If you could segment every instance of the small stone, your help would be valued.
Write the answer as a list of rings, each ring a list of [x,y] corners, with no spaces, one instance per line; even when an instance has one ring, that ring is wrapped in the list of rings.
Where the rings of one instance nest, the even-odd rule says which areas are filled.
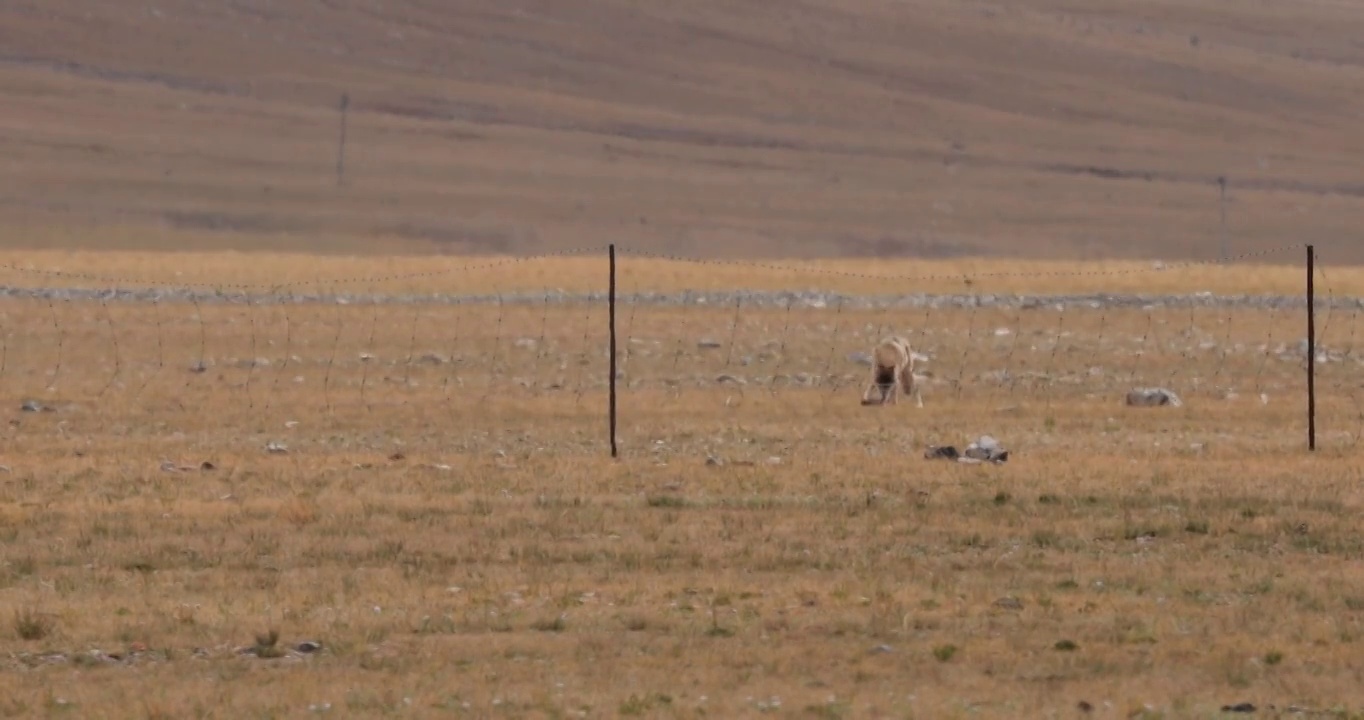
[[[998,599],[993,603],[997,607],[1005,610],[1018,611],[1023,609],[1023,605],[1021,601],[1014,597],[1010,596],[1006,596]]]
[[[1179,407],[1183,404],[1180,398],[1172,391],[1165,388],[1137,388],[1128,392],[1125,398],[1126,405],[1134,407],[1147,407],[1166,406]]]
[[[288,454],[288,446],[277,441],[270,441],[265,447],[266,451],[271,454]]]
[[[722,347],[722,344],[718,341],[707,338],[703,338],[697,342],[697,347],[701,349],[716,349]]]

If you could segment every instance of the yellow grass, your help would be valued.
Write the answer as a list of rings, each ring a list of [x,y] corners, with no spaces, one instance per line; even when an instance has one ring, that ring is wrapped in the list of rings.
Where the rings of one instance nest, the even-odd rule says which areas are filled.
[[[930,293],[1039,295],[1077,293],[1152,294],[1253,294],[1299,296],[1305,292],[1305,254],[1302,247],[1291,247],[1259,257],[1229,262],[1069,261],[1002,260],[991,258],[930,259],[724,260],[659,256],[624,246],[618,248],[618,292],[625,294],[695,290],[822,290],[864,295]],[[104,252],[69,250],[0,251],[0,283],[18,287],[147,288],[159,286],[246,292],[252,294],[372,293],[459,294],[569,292],[605,292],[608,281],[608,262],[605,245],[549,255],[507,256],[373,256],[230,252]],[[1316,285],[1321,297],[1364,295],[1364,267],[1335,262],[1329,251],[1318,250]]]
[[[586,716],[1065,717],[1086,701],[1098,716],[1207,717],[1226,702],[1355,708],[1364,586],[1357,572],[1362,393],[1354,357],[1320,365],[1320,451],[1305,452],[1302,363],[1277,355],[1301,337],[1301,310],[880,311],[623,306],[619,461],[607,458],[605,307],[596,305],[196,305],[4,299],[0,396],[10,412],[0,483],[0,699],[5,714],[134,717],[294,715],[526,717]],[[925,408],[858,406],[864,369],[846,359],[889,328],[906,331],[930,359]],[[988,431],[1014,451],[1004,466],[975,466],[922,459],[926,444],[962,444]],[[244,261],[216,260],[246,284],[348,269],[266,256],[253,277]],[[187,259],[69,256],[62,265],[155,277]],[[1170,385],[1186,400],[1182,408],[1125,409],[1121,393],[1143,384]],[[1343,311],[1330,320],[1327,345],[1350,353],[1356,321]],[[585,267],[545,265],[546,277],[585,276]],[[305,639],[323,644],[316,654],[293,651]],[[274,628],[280,640],[245,655]],[[54,411],[19,412],[27,398]]]

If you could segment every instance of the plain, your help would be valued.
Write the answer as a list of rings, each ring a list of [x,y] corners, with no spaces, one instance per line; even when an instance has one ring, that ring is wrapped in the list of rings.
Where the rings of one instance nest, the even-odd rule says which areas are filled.
[[[605,258],[423,264],[424,286],[405,298],[391,279],[316,284],[347,292],[341,304],[283,296],[313,290],[286,258],[262,255],[217,296],[133,298],[38,291],[5,299],[2,385],[12,401],[3,480],[5,651],[2,708],[11,715],[206,717],[308,713],[501,716],[802,714],[865,717],[1065,716],[1083,701],[1103,716],[1191,717],[1242,700],[1326,709],[1348,702],[1357,683],[1364,587],[1357,577],[1361,410],[1353,339],[1358,311],[1323,309],[1319,451],[1305,451],[1301,306],[1180,306],[1210,281],[1233,295],[1301,270],[1269,266],[1115,269],[1134,292],[1145,277],[1157,290],[1144,305],[862,307],[860,301],[904,293],[904,281],[749,265],[723,308],[623,297],[618,313],[621,460],[608,458],[606,308],[602,298],[552,294]],[[908,332],[933,373],[922,408],[858,406],[865,369],[856,356],[888,330]],[[60,266],[147,277],[194,275],[181,256],[71,256]],[[1003,466],[924,460],[927,444],[962,444],[988,432],[1013,452]],[[716,282],[711,266],[653,261],[621,276],[697,288]],[[1182,408],[1123,408],[1122,393],[1140,385],[1168,385],[1184,397]],[[846,296],[841,307],[752,290],[803,282]],[[1081,296],[1113,282],[1096,266],[1069,287]],[[43,288],[53,276],[12,270],[10,287]]]

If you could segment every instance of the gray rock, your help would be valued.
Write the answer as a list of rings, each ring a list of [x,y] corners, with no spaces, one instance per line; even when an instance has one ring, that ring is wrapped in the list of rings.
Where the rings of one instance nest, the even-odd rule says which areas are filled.
[[[784,309],[788,305],[856,310],[957,308],[1086,309],[1118,308],[1149,309],[1174,308],[1244,308],[1264,310],[1300,309],[1306,305],[1301,296],[1241,295],[1215,295],[1205,292],[1176,295],[1151,295],[1102,293],[1031,296],[1007,294],[946,294],[852,295],[819,291],[736,291],[686,291],[674,293],[640,293],[617,296],[619,304],[634,306],[739,306],[746,308]],[[492,305],[605,304],[606,292],[570,293],[561,291],[474,295],[432,294],[389,294],[290,292],[277,293],[204,290],[178,287],[129,290],[58,288],[0,286],[0,297],[60,301],[159,302],[194,302],[205,304],[285,305],[290,304],[398,304]],[[1335,296],[1318,300],[1320,309],[1364,310],[1364,297]]]
[[[1165,388],[1137,388],[1128,392],[1125,397],[1125,404],[1132,407],[1182,406],[1182,400],[1172,391]]]
[[[993,604],[996,607],[1006,610],[1015,611],[1023,610],[1023,603],[1015,597],[1009,596],[998,598]]]
[[[697,347],[700,349],[717,349],[723,346],[719,341],[707,338],[703,338],[697,342]]]
[[[1009,459],[1009,451],[1002,447],[996,439],[988,435],[982,435],[975,441],[969,444],[958,459],[959,462],[977,462],[1004,463]]]

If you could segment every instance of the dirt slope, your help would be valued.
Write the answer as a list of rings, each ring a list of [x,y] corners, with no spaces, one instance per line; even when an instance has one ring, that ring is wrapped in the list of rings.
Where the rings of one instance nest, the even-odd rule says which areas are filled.
[[[0,6],[0,218],[5,246],[287,248],[332,251],[534,252],[613,242],[639,249],[703,256],[958,255],[1213,257],[1219,246],[1219,174],[1228,176],[1227,228],[1231,253],[1309,241],[1328,245],[1333,261],[1364,260],[1349,241],[1363,206],[1364,12],[1345,2],[1145,2],[1037,0],[1009,3],[932,0],[692,0],[684,4],[659,0],[170,0],[118,3],[89,0],[12,0]],[[337,185],[338,101],[350,96],[344,186]]]

